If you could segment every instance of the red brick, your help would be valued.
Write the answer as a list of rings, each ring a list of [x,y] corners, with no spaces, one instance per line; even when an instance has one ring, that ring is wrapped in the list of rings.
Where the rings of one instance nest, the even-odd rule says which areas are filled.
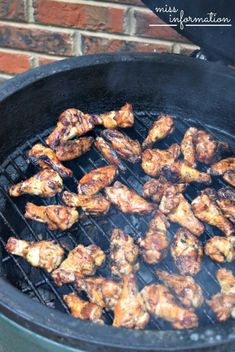
[[[44,65],[52,63],[56,61],[60,61],[59,60],[58,58],[50,58],[38,57],[38,60],[39,66],[42,65]]]
[[[10,52],[4,52],[0,51],[0,71],[1,73],[12,74],[16,74],[21,73],[31,68],[30,61],[30,56],[25,54],[18,54]]]
[[[82,35],[82,48],[83,54],[90,54],[110,52],[128,52],[132,51],[145,52],[171,52],[172,44],[147,43],[143,41],[144,42],[131,41],[115,39],[110,39],[91,36],[86,36]]]
[[[116,3],[130,5],[140,6],[144,6],[143,2],[140,0],[111,0],[113,1],[109,0],[102,0],[105,1]],[[101,0],[96,0],[97,2]]]
[[[26,15],[25,7],[24,5],[24,1],[22,0],[0,0],[0,18],[3,19],[8,19],[12,20],[25,21],[27,20]]]
[[[125,10],[123,9],[109,7],[79,4],[62,2],[58,1],[50,0],[37,0],[35,10],[35,17],[37,22],[56,25],[65,26],[89,30],[96,31],[104,31],[109,32],[122,33],[124,29],[124,20]]]
[[[58,55],[65,55],[72,56],[72,35],[69,33],[65,33],[32,28],[22,28],[19,26],[11,26],[6,23],[1,25],[0,26],[0,46],[9,48],[27,50]]]

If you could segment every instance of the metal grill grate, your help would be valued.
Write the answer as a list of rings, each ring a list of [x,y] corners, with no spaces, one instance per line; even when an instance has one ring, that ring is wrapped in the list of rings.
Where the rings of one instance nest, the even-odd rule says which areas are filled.
[[[21,258],[7,254],[4,247],[9,235],[28,240],[34,240],[49,239],[57,241],[67,252],[80,243],[86,245],[95,243],[103,249],[108,258],[111,232],[113,228],[120,227],[136,239],[144,236],[151,216],[125,215],[113,207],[106,216],[94,217],[86,215],[80,211],[82,215],[81,220],[68,231],[64,232],[57,231],[51,232],[42,224],[30,221],[23,217],[26,202],[31,200],[37,204],[63,204],[60,194],[48,200],[44,200],[38,197],[25,196],[14,199],[10,198],[7,192],[10,185],[32,176],[37,170],[27,162],[27,152],[36,143],[43,143],[50,130],[43,133],[33,138],[15,151],[0,167],[0,240],[2,247],[2,275],[21,291],[41,303],[53,308],[69,313],[68,309],[62,299],[63,294],[74,291],[73,285],[67,285],[57,288],[47,272],[32,267]],[[64,180],[65,189],[76,192],[76,183],[83,175],[93,169],[108,164],[94,146],[89,153],[73,161],[64,163],[75,172],[72,180]],[[182,119],[176,119],[176,131],[166,139],[158,143],[158,148],[166,148],[173,143],[179,143],[186,129],[190,126],[206,129],[210,132],[234,145],[235,141],[233,137],[205,126],[201,126],[199,122]],[[221,266],[204,256],[201,271],[195,279],[203,288],[206,299],[219,290],[215,277],[215,272]],[[159,264],[151,266],[146,264],[140,259],[140,269],[137,275],[140,290],[144,285],[157,282],[154,272],[157,268],[166,270],[170,272],[177,272],[170,254]],[[142,142],[153,120],[157,116],[157,112],[136,112],[134,128],[124,131],[127,135]],[[126,163],[127,173],[119,175],[118,179],[141,194],[143,183],[149,178],[144,173],[139,165]],[[200,325],[208,326],[215,322],[213,315],[205,304],[197,311],[200,321]],[[149,329],[171,329],[170,325],[162,320],[153,318],[148,326]],[[205,185],[191,185],[185,195],[190,202]],[[203,245],[210,236],[220,233],[216,229],[206,226],[206,231],[200,238]],[[98,270],[97,275],[111,277],[107,259],[104,265]],[[168,232],[169,238],[172,238],[178,226],[173,223]],[[216,179],[212,186],[217,189],[225,185],[221,179]],[[105,319],[107,324],[112,324],[112,312],[106,312]],[[227,268],[232,269],[232,264],[225,264]],[[201,170],[206,169],[204,165],[200,165]]]

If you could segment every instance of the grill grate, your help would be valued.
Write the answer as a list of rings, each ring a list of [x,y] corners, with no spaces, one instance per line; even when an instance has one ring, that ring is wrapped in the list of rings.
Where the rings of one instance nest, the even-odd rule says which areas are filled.
[[[4,247],[9,235],[28,240],[52,239],[56,241],[68,252],[79,243],[86,245],[95,243],[103,248],[108,258],[111,232],[113,228],[120,227],[136,239],[144,236],[151,216],[125,215],[112,206],[108,215],[100,217],[92,217],[81,212],[81,220],[68,231],[64,232],[48,230],[43,224],[30,221],[23,217],[26,202],[31,200],[37,204],[63,204],[60,194],[48,200],[37,197],[25,196],[13,199],[8,195],[7,190],[10,185],[32,176],[37,170],[27,162],[27,152],[36,143],[43,143],[50,131],[48,130],[28,141],[11,155],[7,159],[0,167],[0,239],[2,250],[0,254],[2,258],[2,269],[0,273],[17,288],[35,300],[52,308],[69,313],[68,309],[62,299],[63,294],[74,291],[73,285],[67,285],[57,288],[47,272],[32,267],[21,258],[7,254]],[[65,189],[76,193],[76,183],[83,175],[93,169],[107,164],[98,150],[93,147],[92,151],[76,160],[64,163],[75,172],[72,180],[64,180]],[[233,137],[208,126],[203,126],[197,121],[192,121],[184,119],[176,119],[176,131],[166,139],[158,143],[158,148],[166,148],[173,143],[179,143],[186,129],[191,126],[205,129],[209,132],[229,142],[233,147],[235,142]],[[215,277],[215,272],[221,266],[208,258],[204,257],[201,270],[195,279],[203,288],[205,297],[208,298],[219,290]],[[154,272],[157,269],[163,269],[173,273],[177,272],[169,252],[167,256],[160,264],[151,266],[146,264],[140,258],[140,271],[136,274],[140,290],[144,285],[157,282]],[[124,131],[127,135],[142,142],[158,112],[135,112],[135,123],[134,128]],[[141,194],[143,184],[149,178],[142,170],[139,165],[133,165],[126,162],[127,172],[119,175],[118,179]],[[209,326],[215,322],[214,316],[205,304],[197,311],[200,321],[200,325]],[[163,330],[172,329],[170,325],[162,320],[152,318],[147,328]],[[191,185],[185,195],[190,202],[205,185]],[[203,245],[211,235],[220,234],[219,230],[206,225],[206,231],[200,238]],[[108,259],[98,271],[97,275],[108,277],[112,276],[108,267]],[[168,232],[170,238],[172,238],[178,226],[172,223]],[[216,179],[212,186],[217,189],[225,185],[221,179]],[[111,324],[113,316],[111,312],[105,312],[105,320],[107,324]],[[225,267],[232,269],[232,264],[226,264]],[[206,166],[200,165],[201,170],[205,170]]]

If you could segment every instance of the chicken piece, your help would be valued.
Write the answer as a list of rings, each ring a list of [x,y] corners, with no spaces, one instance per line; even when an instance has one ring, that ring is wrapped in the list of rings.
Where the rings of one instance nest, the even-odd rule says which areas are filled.
[[[142,145],[143,148],[151,148],[154,143],[165,138],[174,131],[174,119],[169,115],[167,115],[161,114],[154,122],[148,133],[148,134]]]
[[[98,115],[94,115],[93,119],[96,125],[102,125],[106,128],[110,129],[114,129],[119,127],[121,128],[125,128],[132,127],[134,123],[134,116],[131,104],[126,103],[123,107],[119,108],[121,109],[116,111],[115,110],[102,114]]]
[[[140,161],[141,159],[141,153],[142,153],[140,144],[138,140],[134,140],[125,135],[119,131],[117,130],[105,129],[107,130],[102,131],[101,134],[104,139],[109,142],[110,142],[112,147],[119,156],[132,163],[136,163]]]
[[[222,268],[218,270],[216,274],[216,277],[221,287],[221,292],[225,294],[235,294],[235,277],[232,272],[231,270],[228,270],[224,268]]]
[[[96,148],[101,152],[105,159],[113,165],[117,166],[120,170],[125,171],[126,171],[126,166],[122,163],[114,149],[111,147],[109,143],[105,141],[102,137],[97,137],[95,143]]]
[[[81,194],[79,195],[65,191],[63,194],[62,198],[66,205],[70,207],[81,207],[86,214],[99,215],[103,214],[104,215],[108,213],[110,207],[110,203],[105,197],[100,194],[97,194],[90,196],[85,195]]]
[[[101,277],[93,278],[80,278],[76,277],[75,286],[78,291],[85,291],[90,301],[91,302],[99,306],[108,310],[113,310],[121,294],[122,288],[122,283],[114,281],[114,280]]]
[[[151,197],[150,198],[155,202],[160,202],[164,194],[167,190],[170,187],[174,187],[176,193],[180,193],[184,192],[187,186],[187,184],[181,183],[177,184],[173,184],[166,179],[165,177],[161,176],[157,179],[151,179],[144,184],[143,189],[144,190],[143,194],[145,198]]]
[[[197,129],[193,127],[190,127],[185,133],[185,134],[181,143],[181,151],[184,157],[185,164],[186,164],[191,167],[195,168],[196,166],[196,153],[194,143],[194,136],[197,132]]]
[[[209,189],[204,189],[198,197],[193,200],[191,204],[192,208],[193,211],[196,217],[205,222],[211,225],[215,226],[225,233],[226,236],[230,236],[234,234],[235,233],[235,229],[233,225],[226,218],[222,213],[220,209],[217,205],[215,201],[213,200],[214,194],[213,196],[213,191]]]
[[[167,250],[169,246],[169,240],[167,236],[167,229],[169,225],[164,215],[157,211],[149,225],[149,228],[146,234],[144,239],[139,239],[139,244],[144,261],[150,264],[154,264],[158,263],[166,256]]]
[[[105,253],[101,249],[101,248],[95,245],[90,245],[86,247],[82,245],[79,245],[69,252],[68,256],[54,272],[53,270],[52,276],[55,282],[58,286],[62,286],[64,284],[70,283],[75,281],[77,277],[83,277],[93,275],[95,274],[97,267],[101,266],[105,260]]]
[[[163,196],[159,208],[159,210],[163,212],[168,218],[172,222],[176,223],[192,232],[195,236],[199,236],[203,233],[205,229],[203,224],[196,218],[192,211],[190,204],[181,193],[176,193],[174,187],[169,187]]]
[[[193,183],[193,182],[209,184],[211,183],[211,177],[207,173],[201,172],[196,169],[189,166],[187,164],[182,161],[176,161],[175,163],[165,167],[164,170],[164,175],[167,179],[168,180],[172,182],[176,182]]]
[[[101,167],[93,170],[87,174],[86,174],[79,180],[77,191],[78,189],[78,194],[83,194],[89,196],[93,195],[97,193],[104,188],[112,183],[114,179],[117,176],[118,172],[117,166],[109,165],[107,166]]]
[[[64,142],[77,136],[83,135],[94,128],[94,123],[92,115],[86,114],[79,110],[74,108],[71,108],[64,111],[59,117],[58,123],[57,123],[56,127],[46,140],[46,143],[53,149]]]
[[[138,247],[134,243],[134,241],[132,237],[125,233],[120,229],[113,229],[112,234],[110,248],[110,267],[112,274],[122,277],[138,270],[139,268],[139,263],[137,263],[138,256],[139,252]]]
[[[41,268],[51,272],[59,266],[63,259],[64,254],[64,250],[57,244],[52,241],[45,241],[31,242],[17,239],[13,237],[10,237],[7,242],[6,247],[5,246],[7,252],[12,254],[17,255],[22,257],[33,266]]]
[[[148,324],[149,320],[149,315],[146,310],[143,298],[139,292],[138,289],[134,274],[133,273],[124,277],[122,291],[119,299],[114,308],[114,317],[113,326],[118,327],[130,328],[139,329],[144,329],[147,324]]]
[[[154,177],[159,176],[162,171],[164,167],[169,166],[174,163],[177,158],[179,157],[180,153],[180,148],[178,144],[172,144],[167,150],[153,149],[146,149],[142,154],[142,163],[141,165],[145,173],[152,177]]]
[[[103,311],[101,307],[93,303],[88,302],[82,299],[74,293],[69,293],[71,294],[64,295],[63,298],[66,304],[69,308],[73,316],[81,320],[89,320],[95,322],[95,323],[104,324],[103,320],[102,319],[102,315]]]
[[[63,161],[72,160],[84,154],[90,150],[94,141],[95,140],[91,137],[81,137],[81,138],[65,142],[63,144],[59,145],[55,148],[55,153],[57,157],[60,161]]]
[[[45,169],[33,176],[26,180],[21,182],[14,185],[9,188],[9,192],[10,196],[14,197],[18,197],[24,194],[36,195],[47,198],[52,197],[61,192],[63,188],[63,182],[61,178],[58,173],[53,170],[49,169]]]
[[[217,193],[216,202],[217,204],[220,208],[225,217],[229,219],[231,222],[235,223],[235,191],[233,188],[229,187],[223,187],[225,188],[221,188]]]
[[[218,236],[214,236],[207,241],[204,250],[206,255],[207,255],[213,260],[221,263],[232,262],[235,258],[235,236],[223,237]]]
[[[125,213],[133,213],[144,214],[149,213],[155,209],[157,205],[149,203],[143,198],[137,194],[134,190],[130,189],[126,186],[118,181],[116,181],[113,186],[105,188],[105,191],[107,199],[113,204],[120,208],[121,211]]]
[[[235,294],[226,294],[218,293],[212,297],[211,300],[207,300],[207,303],[215,314],[218,320],[220,321],[224,321],[230,318],[231,315],[234,319],[235,317]]]
[[[43,169],[51,168],[57,172],[62,178],[71,177],[72,177],[73,173],[70,169],[64,167],[57,156],[54,151],[49,148],[45,147],[41,144],[37,144],[33,146],[33,148],[29,151],[28,155],[29,159],[33,164],[38,165]]]
[[[228,172],[224,173],[223,177],[224,181],[225,181],[232,186],[235,187],[235,171],[226,171]]]
[[[182,275],[187,275],[194,276],[199,272],[201,268],[201,264],[203,253],[202,247],[198,239],[194,235],[184,228],[179,228],[175,234],[174,239],[171,248],[171,253],[177,268]]]
[[[212,175],[216,175],[216,176],[220,175],[224,175],[224,179],[229,181],[229,183],[233,186],[235,186],[235,157],[228,157],[230,158],[223,159],[212,165],[210,169],[208,169],[208,173],[209,173]]]
[[[189,309],[184,308],[178,305],[175,301],[173,295],[169,291],[164,285],[156,284],[145,286],[141,293],[145,303],[146,308],[149,313],[165,320],[171,323],[174,328],[179,329],[187,329],[194,328],[198,326],[198,317],[194,312]]]
[[[79,215],[75,208],[71,208],[63,206],[55,205],[42,206],[38,206],[32,203],[28,202],[26,205],[25,217],[32,220],[47,224],[49,230],[60,230],[64,231],[72,227],[74,223],[78,221]]]

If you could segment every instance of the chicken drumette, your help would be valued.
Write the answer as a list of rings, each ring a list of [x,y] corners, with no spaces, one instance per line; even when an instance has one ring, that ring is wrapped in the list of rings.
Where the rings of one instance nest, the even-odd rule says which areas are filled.
[[[230,293],[235,294],[235,277],[232,272],[231,270],[228,270],[224,268],[222,268],[218,270],[216,274],[216,277],[219,283],[221,288],[221,292],[225,294]]]
[[[223,179],[229,184],[234,187],[235,187],[235,171],[229,171],[227,172],[223,175]]]
[[[232,262],[235,258],[235,236],[224,237],[216,236],[211,237],[206,243],[204,250],[206,255],[207,255],[213,260],[222,263],[228,262]]]
[[[181,143],[181,151],[184,157],[184,160],[187,165],[194,168],[196,167],[196,153],[194,144],[194,140],[193,138],[197,131],[197,129],[193,127],[190,127],[185,133],[185,134]]]
[[[235,157],[229,157],[231,158],[227,158],[220,161],[211,166],[211,168],[207,171],[212,175],[222,175],[225,181],[227,182],[234,187],[235,187]]]
[[[167,229],[169,225],[164,215],[157,211],[149,225],[149,228],[146,234],[144,239],[139,239],[139,244],[144,261],[150,264],[155,264],[161,261],[166,255],[167,250],[169,246],[169,240],[167,236]]]
[[[113,204],[114,204],[119,207],[122,212],[127,213],[133,213],[142,214],[149,213],[155,209],[157,205],[149,203],[145,200],[145,199],[138,195],[135,191],[130,189],[123,184],[118,181],[116,181],[113,186],[105,188],[105,192],[108,200]]]
[[[33,176],[26,180],[14,185],[9,188],[9,192],[10,196],[15,197],[22,196],[20,195],[26,194],[35,195],[47,198],[52,197],[61,192],[63,188],[63,182],[61,178],[58,173],[50,169],[46,169]]]
[[[60,176],[64,178],[67,177],[72,177],[73,174],[71,170],[63,166],[59,159],[55,153],[54,151],[47,147],[45,147],[41,144],[37,144],[29,151],[28,156],[30,160],[33,164],[39,165],[39,167],[43,169],[47,168],[51,168],[57,172]]]
[[[129,274],[129,273],[137,271],[139,268],[139,263],[137,263],[138,256],[139,252],[138,247],[134,243],[134,241],[132,237],[125,233],[120,229],[113,229],[112,234],[110,248],[110,264],[111,272],[115,275],[122,277]]]
[[[141,294],[139,293],[137,285],[134,274],[133,273],[124,277],[122,291],[119,299],[114,308],[114,317],[113,326],[118,327],[131,328],[138,329],[142,329],[148,324],[149,320],[149,315],[145,307],[144,301]]]
[[[62,161],[72,160],[84,154],[90,150],[94,140],[92,137],[82,137],[77,139],[65,142],[55,148],[55,153],[58,159]]]
[[[94,128],[94,123],[92,115],[86,114],[79,110],[74,108],[71,108],[64,111],[60,116],[56,127],[52,133],[48,137],[45,142],[53,149],[64,142],[77,136],[83,135],[89,131]]]
[[[110,129],[114,129],[119,127],[121,128],[125,128],[132,127],[134,123],[134,116],[131,104],[126,103],[123,107],[119,108],[121,109],[116,111],[115,110],[102,114],[93,116],[93,119],[96,125],[103,125],[105,128]]]
[[[30,263],[32,266],[41,268],[51,272],[59,266],[63,259],[64,254],[64,250],[57,244],[52,241],[47,241],[31,242],[17,239],[13,237],[10,237],[7,242],[6,247],[6,252],[23,257],[26,261]]]
[[[173,242],[171,246],[171,253],[177,268],[182,275],[188,275],[193,276],[200,272],[203,253],[202,247],[198,239],[194,235],[184,228],[179,228],[174,237]]]
[[[216,202],[222,211],[222,212],[226,218],[228,218],[231,222],[235,223],[235,191],[233,188],[229,187],[224,187],[226,188],[221,188],[217,193]]]
[[[116,152],[115,151],[108,142],[105,141],[104,138],[100,137],[97,137],[95,143],[96,148],[100,151],[106,160],[110,163],[118,167],[120,170],[125,171],[126,171],[126,167],[125,166],[119,158]]]
[[[78,184],[78,194],[83,194],[91,196],[97,193],[104,188],[112,183],[114,179],[118,173],[118,171],[117,167],[112,165],[108,165],[108,166],[101,167],[93,170],[87,174],[84,175],[80,180]]]
[[[79,245],[69,252],[68,256],[54,272],[53,270],[52,276],[55,282],[58,286],[62,286],[64,284],[70,283],[75,281],[77,277],[83,277],[93,275],[95,274],[97,267],[101,266],[105,260],[105,255],[103,251],[98,246],[94,245],[90,245],[86,247],[82,245]]]
[[[27,202],[26,206],[26,210],[25,215],[26,218],[47,224],[49,230],[60,230],[64,231],[72,227],[74,223],[78,221],[79,215],[75,208],[71,208],[63,206],[56,205],[42,206],[38,206],[32,203]]]
[[[145,286],[141,293],[145,303],[148,312],[156,317],[164,319],[168,321],[172,324],[174,328],[179,329],[187,329],[194,328],[198,326],[198,317],[194,312],[189,309],[184,308],[178,305],[174,299],[173,295],[168,291],[167,287],[157,284],[153,284],[151,285]]]
[[[204,300],[203,293],[201,288],[195,281],[192,277],[188,276],[178,275],[174,274],[170,274],[165,271],[156,271],[157,276],[158,276],[168,288],[172,290],[176,293],[177,297],[182,303],[182,304],[188,308],[193,307],[193,308],[197,308],[201,306]]]
[[[160,140],[165,138],[166,137],[174,131],[174,119],[169,115],[167,115],[161,114],[154,122],[148,133],[148,134],[142,145],[144,149],[145,148],[151,148],[153,144]]]

